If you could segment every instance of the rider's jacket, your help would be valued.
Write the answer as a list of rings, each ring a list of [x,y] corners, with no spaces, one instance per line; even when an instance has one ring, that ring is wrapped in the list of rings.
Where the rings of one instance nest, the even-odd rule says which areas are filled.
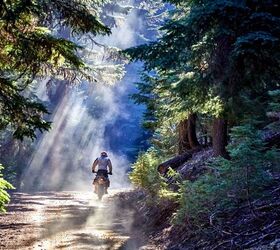
[[[98,170],[107,170],[107,169],[111,163],[110,159],[107,157],[101,157],[103,156],[100,157],[96,159],[98,167]]]

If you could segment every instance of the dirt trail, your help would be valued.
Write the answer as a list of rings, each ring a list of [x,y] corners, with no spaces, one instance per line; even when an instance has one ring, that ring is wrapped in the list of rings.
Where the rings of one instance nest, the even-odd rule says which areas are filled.
[[[79,192],[43,192],[34,194],[18,193],[13,193],[12,200],[8,208],[8,213],[0,216],[0,249],[43,249],[113,249],[133,250],[136,249],[152,249],[144,245],[143,237],[133,231],[131,226],[133,214],[128,210],[120,211],[116,209],[113,198],[109,196],[104,198],[102,202],[98,201],[96,197],[93,193]],[[118,192],[115,189],[111,194]]]

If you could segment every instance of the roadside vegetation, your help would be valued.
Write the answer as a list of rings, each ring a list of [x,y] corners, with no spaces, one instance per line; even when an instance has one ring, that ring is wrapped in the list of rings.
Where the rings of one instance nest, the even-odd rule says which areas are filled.
[[[178,247],[183,242],[192,249],[191,243],[207,249],[234,247],[244,248],[264,244],[275,241],[280,230],[279,219],[279,203],[274,198],[279,189],[280,157],[279,76],[278,72],[280,65],[280,44],[279,15],[276,11],[280,6],[276,2],[230,1],[170,1],[177,7],[171,13],[170,20],[161,27],[162,34],[157,41],[126,50],[132,60],[140,60],[144,62],[144,66],[142,82],[137,83],[139,92],[133,96],[134,100],[147,106],[147,111],[144,118],[144,126],[154,134],[150,139],[152,147],[146,154],[141,154],[134,165],[130,177],[135,186],[144,191],[146,203],[151,205],[146,214],[164,204],[162,193],[170,193],[170,211],[166,214],[167,226],[182,228],[184,236],[176,244],[176,235],[180,229],[174,232],[169,248],[173,244]],[[236,227],[243,217],[247,217],[248,226]],[[150,220],[158,221],[157,215],[151,212]],[[265,238],[260,237],[261,231],[268,227]],[[149,200],[157,201],[153,208]],[[272,216],[267,221],[264,216]],[[265,207],[265,211],[261,211],[261,207]],[[179,159],[185,159],[183,164]],[[163,240],[160,236],[156,238]]]
[[[7,190],[12,189],[13,189],[13,186],[3,178],[3,176],[2,172],[3,168],[1,164],[0,166],[0,212],[5,212],[5,206],[10,200],[9,193],[8,195]]]

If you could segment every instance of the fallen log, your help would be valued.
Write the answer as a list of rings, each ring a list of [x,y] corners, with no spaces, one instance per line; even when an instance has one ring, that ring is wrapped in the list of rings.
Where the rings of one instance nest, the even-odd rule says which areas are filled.
[[[193,154],[198,152],[202,150],[202,149],[203,148],[199,147],[198,148],[191,150],[189,150],[182,154],[174,157],[160,164],[159,164],[157,169],[160,174],[165,175],[168,171],[169,168],[176,170],[182,165],[186,162],[192,158]],[[273,147],[274,146],[279,148],[280,146],[280,131],[265,131],[267,132],[263,132],[262,137],[263,142],[265,142],[265,145],[269,148]],[[190,172],[192,171],[196,171],[195,167],[194,170],[191,165],[190,168],[191,168]],[[206,169],[202,168],[203,172]],[[200,167],[198,171],[201,171]],[[189,175],[191,174],[187,174],[185,175]]]
[[[157,169],[160,174],[166,174],[168,170],[168,168],[176,169],[183,164],[183,163],[192,158],[192,153],[186,152],[186,153],[176,156],[160,164]]]
[[[186,152],[180,155],[174,157],[160,164],[157,169],[160,174],[165,174],[168,172],[168,168],[171,168],[175,170],[179,167],[184,163],[190,159],[191,159],[193,154],[201,150],[201,148],[196,148],[198,149],[189,150]]]

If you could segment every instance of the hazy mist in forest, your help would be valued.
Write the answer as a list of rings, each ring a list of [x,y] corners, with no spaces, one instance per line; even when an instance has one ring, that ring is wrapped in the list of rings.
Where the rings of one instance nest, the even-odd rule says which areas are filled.
[[[101,151],[106,150],[113,163],[113,176],[110,177],[112,187],[127,187],[129,184],[127,176],[127,172],[130,166],[130,161],[127,156],[130,154],[121,147],[129,143],[133,146],[133,140],[140,136],[141,130],[141,114],[143,108],[136,105],[129,99],[129,95],[134,91],[133,83],[137,78],[137,65],[127,67],[128,72],[121,82],[117,82],[115,86],[106,86],[96,83],[83,83],[78,86],[69,86],[62,96],[51,115],[52,129],[48,132],[46,132],[40,137],[27,169],[24,173],[21,186],[23,190],[90,190],[93,177],[91,170],[91,166],[94,160],[99,156]],[[126,18],[120,26],[112,29],[112,34],[108,37],[97,37],[98,41],[104,44],[121,48],[131,47],[137,43],[137,34],[135,31],[135,26],[140,26],[141,20],[133,10]],[[48,101],[46,81],[42,81],[37,88],[37,94],[42,100]],[[120,145],[118,148],[118,141]]]

